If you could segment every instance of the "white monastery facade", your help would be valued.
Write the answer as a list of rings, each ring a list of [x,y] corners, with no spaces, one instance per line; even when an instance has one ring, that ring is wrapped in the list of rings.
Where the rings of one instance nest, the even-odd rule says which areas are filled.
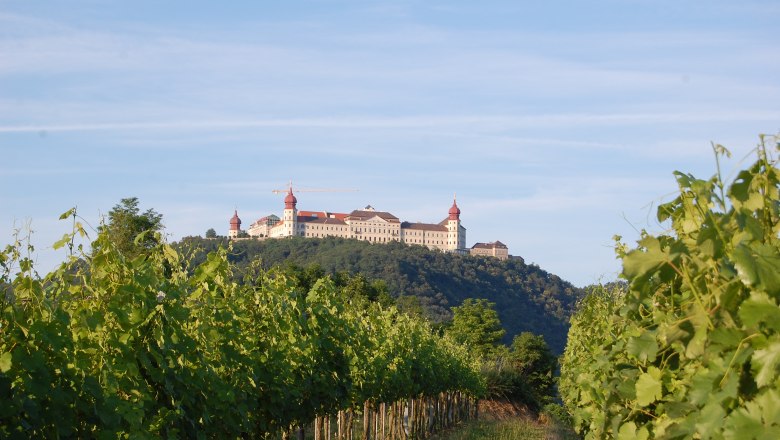
[[[460,217],[461,211],[454,199],[446,218],[438,223],[414,223],[402,221],[391,213],[377,210],[370,206],[350,213],[336,213],[325,211],[306,211],[297,209],[297,199],[290,187],[284,200],[284,209],[281,218],[272,214],[261,218],[252,223],[246,231],[241,231],[241,222],[235,210],[230,222],[229,238],[237,238],[245,232],[250,237],[259,239],[291,237],[295,236],[316,238],[337,237],[367,241],[373,243],[388,243],[393,241],[422,246],[447,252],[469,253],[477,255],[490,255],[483,251],[480,242],[471,249],[466,249],[466,229],[461,223]],[[504,253],[509,252],[502,243]]]

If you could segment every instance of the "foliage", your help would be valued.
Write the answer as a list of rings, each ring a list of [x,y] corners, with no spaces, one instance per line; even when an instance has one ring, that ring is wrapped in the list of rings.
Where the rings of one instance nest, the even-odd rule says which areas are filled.
[[[143,258],[131,258],[105,227],[95,240],[91,254],[76,253],[41,280],[20,239],[0,253],[0,400],[0,438],[218,438],[261,437],[366,400],[392,401],[413,396],[433,396],[450,389],[478,396],[485,389],[475,361],[465,348],[446,337],[437,336],[426,323],[375,303],[357,308],[342,300],[342,294],[332,280],[322,277],[303,290],[296,279],[280,270],[265,271],[254,264],[239,270],[227,260],[230,249],[216,249],[196,265],[161,239],[147,249]],[[85,231],[78,225],[55,246],[60,247]]]
[[[328,277],[333,281],[334,285],[341,293],[343,300],[357,307],[366,308],[371,303],[377,303],[385,307],[394,305],[394,301],[387,292],[386,284],[381,280],[370,280],[362,274],[351,274],[347,272],[338,272],[329,276],[319,265],[312,265],[304,268],[293,264],[288,264],[284,269],[285,274],[295,280],[296,286],[304,290],[308,290],[320,279]]]
[[[528,386],[530,395],[528,400],[540,406],[551,402],[556,393],[554,375],[558,365],[557,359],[551,352],[543,337],[526,331],[515,337],[511,346],[510,358],[513,366],[518,372]]]
[[[572,427],[573,421],[570,415],[564,407],[558,403],[547,403],[542,409],[540,413],[540,418],[548,421],[560,427],[567,429],[571,431]]]
[[[483,358],[482,373],[485,377],[488,398],[513,402],[523,404],[533,411],[539,411],[546,405],[554,401],[556,394],[554,373],[558,365],[556,357],[552,354],[543,337],[526,332],[515,337],[513,344],[509,347],[501,346],[493,350],[488,357]]]
[[[485,358],[495,350],[505,333],[495,308],[495,304],[483,299],[468,298],[459,306],[452,308],[453,318],[447,332],[456,342],[466,345],[480,357]]]
[[[601,293],[589,296],[573,319],[562,369],[561,394],[579,429],[589,438],[720,438],[759,439],[780,438],[780,293],[780,171],[762,136],[755,163],[740,172],[727,188],[719,173],[705,181],[680,172],[675,173],[680,191],[678,198],[658,208],[658,220],[671,223],[671,232],[657,236],[644,233],[635,250],[619,243],[617,252],[623,261],[623,275],[628,282],[628,291],[623,295]],[[716,159],[728,152],[716,145]]]
[[[594,401],[603,392],[602,385],[610,381],[612,372],[608,365],[617,360],[608,358],[613,345],[623,340],[626,320],[618,314],[624,303],[624,292],[618,284],[610,286],[592,286],[588,294],[579,302],[577,313],[572,317],[566,349],[561,359],[560,375],[558,386],[559,393],[570,413],[574,415],[576,423],[581,424],[583,416],[577,406],[580,401]],[[616,350],[615,357],[620,354]]]
[[[210,239],[218,237],[216,232],[213,228],[209,228],[205,233],[205,238],[210,238]]]
[[[252,264],[259,264],[265,269],[291,265],[302,267],[317,266],[326,274],[334,275],[341,272],[353,275],[362,274],[366,279],[384,281],[388,294],[399,301],[399,307],[418,312],[438,324],[451,319],[450,307],[460,305],[464,299],[471,297],[485,298],[494,303],[507,333],[503,342],[510,343],[513,336],[525,331],[543,335],[554,353],[561,354],[565,345],[569,317],[573,313],[576,302],[584,292],[559,278],[517,257],[502,261],[497,259],[432,251],[424,247],[399,243],[377,244],[333,237],[320,239],[315,238],[292,237],[284,240],[242,240],[234,242],[229,258],[239,271]],[[195,264],[202,262],[206,253],[228,244],[228,239],[205,240],[197,237],[186,237],[174,246],[179,249],[203,249],[192,259]]]
[[[133,258],[146,253],[160,242],[158,232],[162,230],[162,215],[150,208],[141,214],[139,207],[139,200],[135,197],[123,199],[109,211],[107,223],[99,227],[99,231],[105,233],[118,251],[129,258]],[[93,246],[99,246],[102,242],[96,242]]]
[[[554,386],[554,373],[557,367],[557,360],[548,347],[543,336],[525,332],[515,336],[510,347],[499,344],[504,332],[493,304],[484,299],[466,299],[461,306],[453,308],[453,319],[444,332],[457,342],[466,346],[482,360],[482,373],[485,377],[489,398],[521,402],[535,410],[552,401],[556,393]]]

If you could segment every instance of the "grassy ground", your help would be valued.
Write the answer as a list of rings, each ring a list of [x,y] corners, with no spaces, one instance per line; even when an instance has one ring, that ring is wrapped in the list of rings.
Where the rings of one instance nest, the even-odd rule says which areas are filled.
[[[523,420],[506,420],[502,421],[481,421],[472,423],[465,426],[454,431],[442,434],[437,440],[476,440],[487,439],[496,440],[533,439],[546,440],[546,428]]]
[[[450,432],[446,432],[435,438],[437,440],[515,440],[519,439],[542,440],[573,440],[577,438],[573,433],[555,426],[547,426],[540,423],[518,418],[507,420],[477,421],[458,428]]]
[[[578,436],[570,429],[564,427],[547,416],[543,416],[541,421],[535,413],[530,412],[527,408],[507,402],[486,400],[480,402],[480,420],[471,422],[448,431],[436,436],[433,440],[514,440],[518,439],[543,440],[577,440]]]

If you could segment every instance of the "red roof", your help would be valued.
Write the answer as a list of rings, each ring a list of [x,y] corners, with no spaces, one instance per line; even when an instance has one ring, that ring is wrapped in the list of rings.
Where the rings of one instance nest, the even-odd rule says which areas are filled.
[[[295,196],[293,195],[292,188],[290,188],[287,195],[284,200],[285,204],[285,209],[295,209],[296,203],[297,205],[297,200]]]
[[[454,198],[452,207],[449,210],[449,220],[459,220],[459,216],[461,213],[461,211],[457,205],[456,201]]]
[[[234,210],[234,216],[231,218],[230,223],[230,230],[238,230],[240,229],[241,221],[239,217],[237,215],[237,210]]]
[[[334,213],[323,211],[298,211],[298,215],[300,220],[300,217],[325,218],[333,218],[344,221],[349,215],[344,213]]]

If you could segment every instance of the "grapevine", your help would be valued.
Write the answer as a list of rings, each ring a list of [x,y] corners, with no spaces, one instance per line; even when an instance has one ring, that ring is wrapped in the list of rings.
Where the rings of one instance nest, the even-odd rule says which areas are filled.
[[[625,291],[595,293],[585,300],[572,322],[562,368],[560,392],[579,429],[588,438],[704,438],[761,439],[780,438],[780,245],[780,171],[772,151],[765,145],[778,139],[763,136],[756,162],[740,172],[728,188],[719,173],[705,181],[680,172],[675,173],[680,196],[658,208],[658,221],[671,223],[670,232],[656,236],[644,233],[634,250],[618,242],[618,255],[623,261],[623,276],[628,283]],[[715,146],[716,157],[727,154],[726,148]]]
[[[89,254],[78,248],[60,266],[42,278],[37,275],[21,239],[0,253],[0,402],[0,438],[161,438],[238,438],[285,434],[293,426],[314,426],[319,432],[335,418],[358,412],[382,420],[383,432],[395,438],[402,432],[421,438],[432,432],[435,419],[441,426],[444,408],[466,410],[457,417],[468,416],[473,401],[485,388],[474,359],[462,346],[436,334],[423,322],[377,304],[360,308],[347,303],[327,277],[305,292],[280,270],[245,272],[246,283],[236,283],[227,248],[210,253],[203,263],[191,268],[188,259],[159,237],[150,252],[129,257],[118,250],[106,233],[99,233]],[[54,247],[72,244],[74,236],[87,234],[77,223]],[[404,423],[403,410],[415,415]],[[344,421],[338,432],[352,430]],[[75,218],[75,209],[62,216]]]

